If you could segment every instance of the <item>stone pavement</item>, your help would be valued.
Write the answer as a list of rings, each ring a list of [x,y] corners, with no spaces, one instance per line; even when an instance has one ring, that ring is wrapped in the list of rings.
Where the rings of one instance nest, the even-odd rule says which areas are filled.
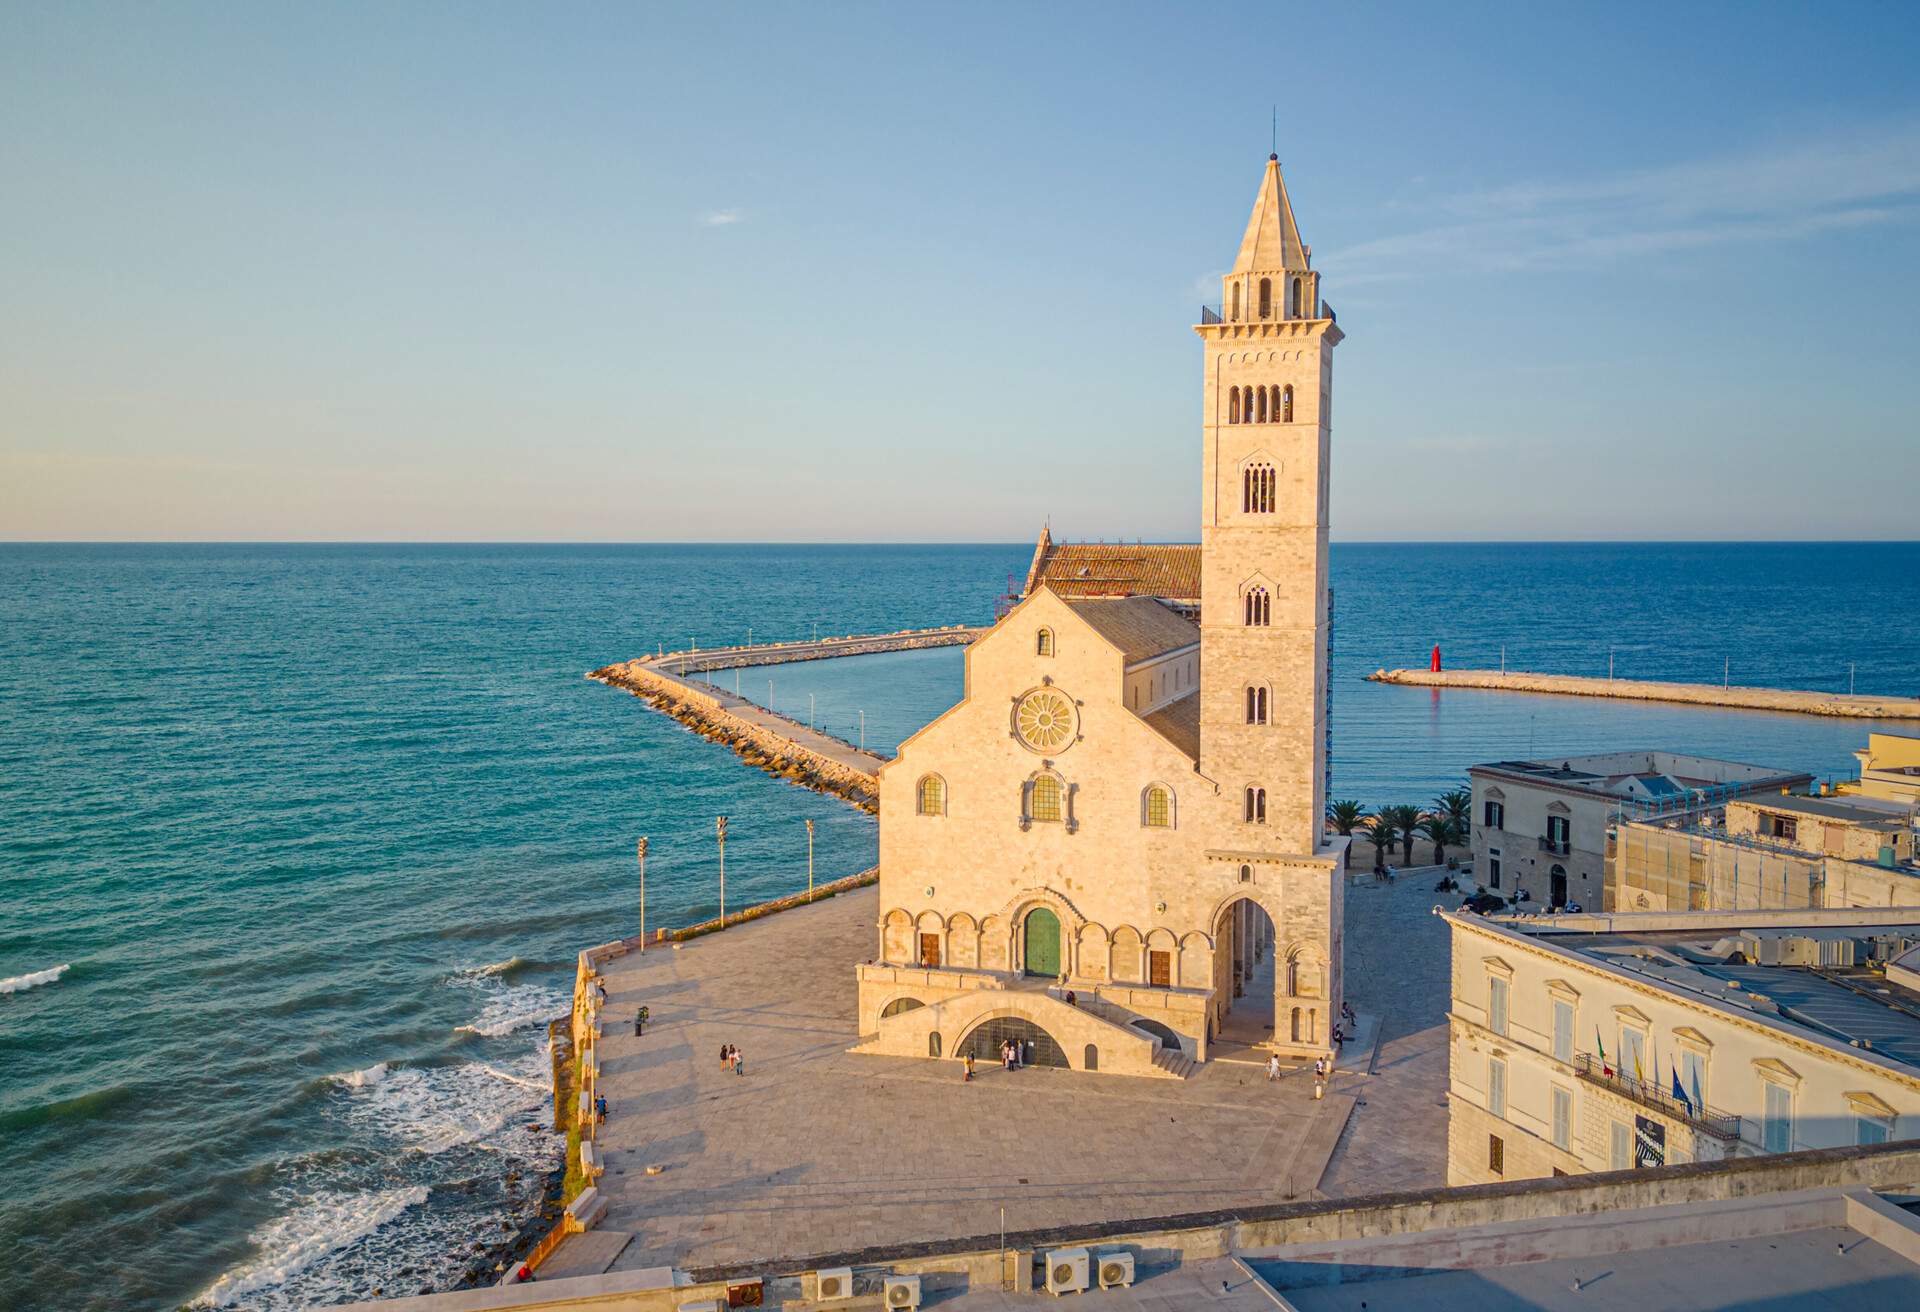
[[[610,1205],[602,1229],[635,1235],[615,1260],[613,1270],[774,1259],[999,1232],[1024,1229],[1270,1203],[1312,1194],[1353,1102],[1337,1090],[1316,1104],[1305,1072],[1270,1083],[1257,1067],[1213,1062],[1184,1083],[1036,1068],[1010,1073],[986,1065],[965,1085],[959,1063],[852,1055],[844,1050],[857,1041],[853,965],[874,951],[877,890],[866,889],[687,942],[609,962],[601,1086],[611,1113],[600,1138],[609,1169],[598,1182]],[[718,1052],[731,1041],[745,1053],[746,1075],[725,1073]],[[652,1009],[646,1036],[634,1038],[630,1019],[641,1004]]]
[[[1356,1097],[1356,1110],[1319,1186],[1323,1195],[1338,1197],[1445,1186],[1446,1180],[1448,1047],[1446,1018],[1451,992],[1450,940],[1445,923],[1431,913],[1436,904],[1455,910],[1465,898],[1433,891],[1445,869],[1428,866],[1400,871],[1393,885],[1376,884],[1366,876],[1348,886],[1345,907],[1345,975],[1347,1002],[1358,1012],[1381,1017],[1379,1044],[1370,1075],[1337,1075],[1332,1090]]]

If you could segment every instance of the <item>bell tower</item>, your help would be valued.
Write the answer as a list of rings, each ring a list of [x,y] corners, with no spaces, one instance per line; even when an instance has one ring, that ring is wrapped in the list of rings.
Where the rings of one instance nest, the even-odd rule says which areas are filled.
[[[1324,846],[1327,722],[1328,590],[1328,507],[1332,349],[1343,339],[1301,241],[1277,156],[1270,156],[1233,268],[1224,278],[1221,309],[1204,311],[1196,330],[1204,345],[1200,770],[1218,784],[1231,812],[1225,836],[1247,851],[1308,855]]]

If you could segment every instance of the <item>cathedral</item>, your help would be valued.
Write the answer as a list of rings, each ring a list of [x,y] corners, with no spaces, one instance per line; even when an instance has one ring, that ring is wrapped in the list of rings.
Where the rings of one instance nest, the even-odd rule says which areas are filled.
[[[862,1052],[993,1061],[1012,1039],[1031,1063],[1175,1079],[1229,1049],[1307,1060],[1330,1053],[1341,1004],[1343,839],[1326,834],[1329,639],[1328,520],[1332,354],[1342,337],[1298,230],[1277,157],[1269,159],[1218,309],[1203,309],[1200,545],[1058,544],[1043,530],[1020,602],[966,650],[963,700],[908,740],[880,773],[880,912],[876,958],[857,968]]]

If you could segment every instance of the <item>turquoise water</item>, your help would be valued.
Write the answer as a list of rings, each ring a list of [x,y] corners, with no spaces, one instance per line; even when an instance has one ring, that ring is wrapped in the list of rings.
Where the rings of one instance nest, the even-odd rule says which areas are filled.
[[[576,950],[635,927],[633,839],[650,834],[650,918],[683,922],[713,909],[712,820],[729,813],[729,898],[744,901],[804,884],[805,818],[816,819],[822,879],[871,864],[875,827],[852,808],[767,778],[582,672],[660,647],[770,639],[982,620],[1031,547],[0,547],[0,1247],[0,1308],[168,1308],[190,1301],[272,1309],[450,1285],[469,1265],[472,1246],[526,1215],[557,1148],[542,1119],[544,1019],[563,1010]],[[1920,693],[1920,546],[1337,546],[1336,792],[1377,802],[1425,799],[1480,758],[1651,744],[1840,774],[1866,725],[1691,708],[1387,688],[1359,681],[1375,666],[1419,664],[1437,640],[1453,664],[1497,664],[1603,674],[1610,645],[1620,676],[1718,679],[1725,657],[1737,682],[1845,689],[1851,661],[1860,691]],[[809,691],[821,726],[886,750],[957,697],[961,654],[951,650],[743,671],[741,690],[803,717]]]

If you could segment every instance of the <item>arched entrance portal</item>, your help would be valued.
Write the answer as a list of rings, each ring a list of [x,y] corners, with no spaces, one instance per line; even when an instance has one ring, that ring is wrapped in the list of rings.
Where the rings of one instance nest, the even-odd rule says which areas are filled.
[[[977,1063],[998,1063],[1001,1059],[1001,1044],[1010,1039],[1021,1045],[1022,1064],[1066,1068],[1070,1066],[1065,1053],[1057,1041],[1043,1029],[1029,1021],[1016,1017],[998,1017],[986,1021],[975,1027],[962,1041],[955,1053],[956,1057],[973,1056]]]
[[[1276,1029],[1279,1016],[1277,1000],[1285,985],[1274,957],[1275,927],[1267,912],[1251,898],[1239,898],[1220,911],[1214,930],[1214,1024],[1219,1043],[1255,1045],[1289,1037]]]
[[[1025,975],[1053,978],[1061,974],[1061,927],[1057,916],[1050,908],[1036,907],[1028,913],[1023,922],[1023,966]]]

